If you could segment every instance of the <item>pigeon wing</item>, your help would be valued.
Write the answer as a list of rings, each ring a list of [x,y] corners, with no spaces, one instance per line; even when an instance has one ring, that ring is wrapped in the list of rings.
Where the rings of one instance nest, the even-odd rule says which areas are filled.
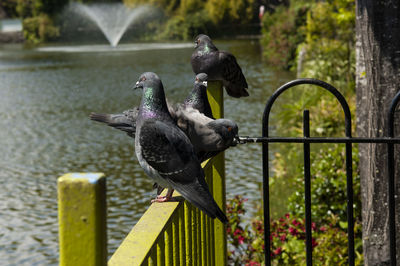
[[[225,89],[226,87],[227,92],[230,96],[238,98],[241,97],[249,96],[247,91],[248,85],[240,67],[237,62],[235,57],[231,53],[222,51],[219,54],[219,58],[222,68],[222,76],[224,83]]]
[[[166,177],[176,182],[183,183],[191,182],[194,177],[184,174],[191,171],[192,175],[195,170],[191,161],[195,160],[193,148],[189,140],[184,133],[172,124],[156,120],[147,120],[142,124],[139,140],[142,151],[142,155],[146,162],[157,171],[161,176]]]
[[[142,155],[149,165],[153,167],[163,178],[167,179],[174,189],[181,193],[184,198],[213,218],[216,217],[226,224],[227,219],[214,200],[205,181],[204,173],[197,158],[194,154],[193,148],[189,140],[183,132],[173,125],[158,121],[152,121],[148,120],[143,123],[139,139],[142,151]]]

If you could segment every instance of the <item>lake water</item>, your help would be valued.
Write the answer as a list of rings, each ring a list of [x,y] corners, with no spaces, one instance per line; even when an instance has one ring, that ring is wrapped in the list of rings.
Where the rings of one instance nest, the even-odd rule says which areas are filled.
[[[120,112],[139,104],[140,92],[129,89],[143,71],[155,71],[163,81],[167,96],[171,102],[181,102],[192,88],[194,77],[190,64],[190,56],[194,47],[189,43],[173,44],[151,44],[123,45],[116,49],[100,46],[65,46],[33,48],[25,48],[21,45],[0,45],[0,147],[2,156],[0,162],[0,265],[58,265],[57,189],[56,182],[58,177],[67,172],[103,172],[107,175],[108,233],[108,248],[111,255],[149,205],[150,199],[156,194],[152,189],[152,181],[145,176],[135,157],[133,140],[123,133],[89,120],[88,116],[92,111],[113,113]],[[220,49],[229,51],[236,55],[249,84],[250,97],[237,99],[225,95],[225,117],[236,120],[241,135],[261,136],[261,118],[266,100],[276,88],[293,78],[292,74],[273,70],[261,60],[261,49],[257,40],[216,41]],[[261,198],[260,185],[262,177],[261,166],[261,146],[257,144],[247,144],[232,148],[226,152],[227,192],[228,199],[238,194],[250,199],[248,205],[256,205]]]

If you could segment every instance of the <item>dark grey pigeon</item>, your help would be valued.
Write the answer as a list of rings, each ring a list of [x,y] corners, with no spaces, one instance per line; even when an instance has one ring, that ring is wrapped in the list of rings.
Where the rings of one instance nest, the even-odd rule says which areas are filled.
[[[196,75],[195,82],[193,89],[183,103],[183,106],[186,108],[192,107],[192,108],[197,110],[201,113],[202,113],[206,116],[213,119],[213,117],[211,107],[208,100],[207,93],[207,85],[208,75],[204,73],[200,73]]]
[[[178,105],[173,114],[173,118],[176,122],[179,128],[187,135],[194,147],[197,155],[200,161],[204,161],[214,156],[232,146],[236,145],[236,141],[238,136],[238,127],[236,123],[228,119],[219,119],[215,120],[206,116],[198,111],[198,110],[191,107],[186,107],[182,105]]]
[[[197,156],[200,161],[204,161],[212,157],[230,147],[235,145],[238,132],[238,128],[235,122],[227,119],[220,119],[214,120],[212,116],[211,109],[207,98],[206,85],[207,75],[203,73],[196,75],[195,85],[189,96],[185,99],[184,103],[173,108],[167,103],[168,109],[172,117],[178,125],[185,133],[189,138],[194,146]],[[110,126],[121,130],[127,133],[130,137],[135,137],[136,123],[138,112],[138,107],[125,111],[121,114],[106,114],[90,113],[90,119],[100,122],[105,123]]]
[[[135,87],[143,89],[143,96],[140,104],[139,111],[136,122],[136,127],[135,150],[139,163],[146,173],[160,186],[168,189],[166,197],[162,197],[158,196],[155,201],[160,202],[169,200],[172,196],[173,190],[177,190],[183,197],[208,215],[213,218],[217,218],[224,223],[228,221],[225,215],[214,200],[205,181],[204,172],[196,155],[195,155],[193,146],[187,136],[179,129],[169,113],[165,97],[163,86],[158,76],[154,73],[150,72],[146,72],[141,75]]]
[[[219,51],[217,47],[213,44],[211,39],[207,35],[201,34],[195,38],[195,49],[191,57],[191,63],[193,71],[197,74],[203,72],[208,74],[208,80],[221,80],[229,96],[236,97],[236,98],[249,96],[247,91],[248,85],[240,67],[237,62],[235,57],[231,53],[224,51]]]

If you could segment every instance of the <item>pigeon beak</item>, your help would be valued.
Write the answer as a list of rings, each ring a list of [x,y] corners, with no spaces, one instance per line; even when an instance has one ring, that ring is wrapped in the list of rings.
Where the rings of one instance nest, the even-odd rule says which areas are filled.
[[[133,89],[137,89],[142,87],[140,87],[140,83],[141,82],[137,81],[134,86]]]
[[[203,83],[202,81],[203,85],[207,86],[207,81],[203,81]]]

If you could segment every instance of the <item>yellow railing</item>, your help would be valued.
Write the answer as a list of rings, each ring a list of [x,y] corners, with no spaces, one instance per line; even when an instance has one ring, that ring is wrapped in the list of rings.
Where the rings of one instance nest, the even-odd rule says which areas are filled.
[[[217,219],[212,219],[184,200],[177,194],[173,194],[178,200],[174,202],[158,203],[152,204],[127,236],[108,262],[109,265],[227,265],[227,247],[226,232],[223,224]],[[60,265],[107,265],[106,256],[106,222],[105,179],[101,173],[87,173],[85,174],[68,174],[60,177],[58,182],[60,243]],[[222,153],[202,164],[209,188],[220,208],[225,212],[225,167],[224,154]],[[223,118],[223,94],[221,82],[208,82],[208,98],[215,118]]]
[[[109,265],[226,265],[226,251],[220,248],[224,238],[217,231],[222,223],[218,220],[212,219],[186,201],[179,197],[179,194],[174,194],[179,200],[175,202],[157,203],[153,203],[141,218],[116,251],[109,261]],[[214,177],[214,164],[212,159],[204,164],[204,168],[206,173],[206,181],[211,184]]]

